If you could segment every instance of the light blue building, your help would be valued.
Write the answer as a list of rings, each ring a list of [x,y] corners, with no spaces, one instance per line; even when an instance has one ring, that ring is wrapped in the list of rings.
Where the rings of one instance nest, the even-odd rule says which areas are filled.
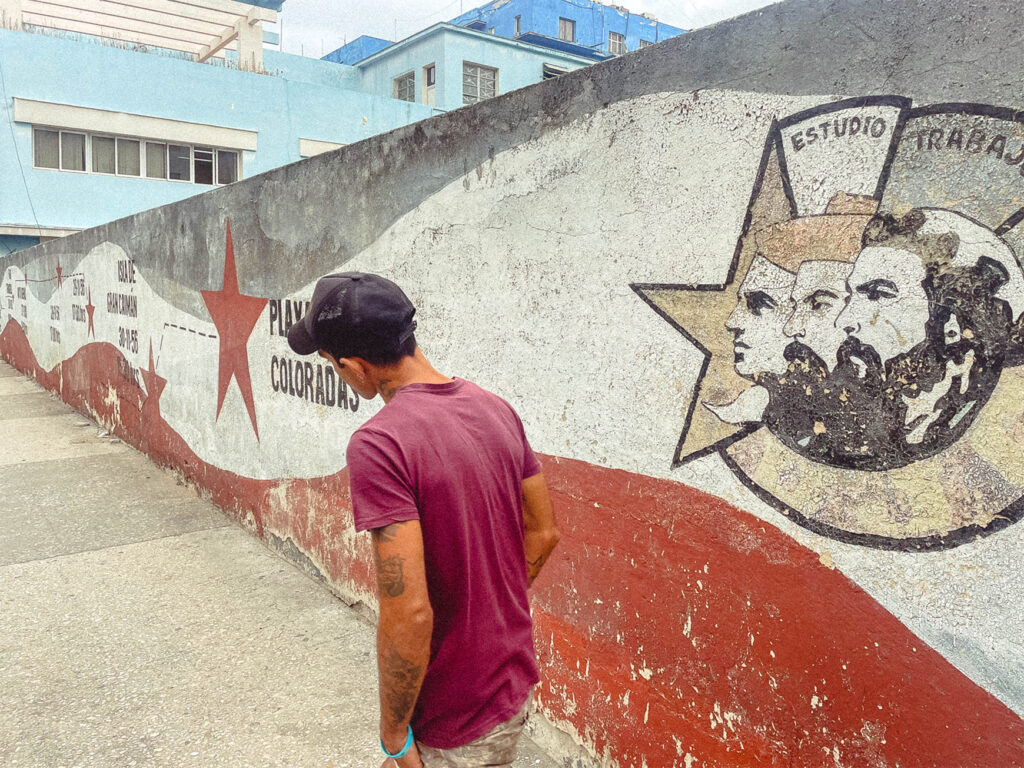
[[[430,106],[439,111],[446,111],[464,106],[595,63],[593,58],[514,40],[446,23],[438,23],[397,43],[391,44],[354,63],[354,67],[361,73],[363,92],[374,94],[388,94],[397,99]],[[374,44],[374,38],[361,37],[326,56],[326,60],[339,62],[351,60],[355,51]]]
[[[245,71],[238,60],[247,53],[236,38],[233,50],[220,51],[222,59],[195,60],[214,48],[195,35],[194,50],[158,47],[145,37],[118,41],[34,25],[25,1],[25,17],[19,29],[0,29],[0,117],[6,124],[0,128],[0,254],[167,203],[431,116],[431,107],[364,91],[361,72],[353,67],[262,49],[262,27],[258,31],[255,71]],[[280,2],[265,0],[252,5],[257,24],[280,7]],[[211,29],[224,30],[223,22],[210,14]]]
[[[677,34],[680,30],[588,0],[507,0],[482,6],[451,23],[436,24],[396,43],[364,36],[319,60],[263,49],[264,41],[277,42],[262,26],[275,20],[284,0],[142,0],[129,3],[69,8],[61,19],[46,0],[0,0],[0,122],[0,228],[0,255],[182,198],[555,76],[609,57],[601,46],[613,29],[621,29],[627,47]],[[557,39],[567,19],[574,23],[572,39]]]

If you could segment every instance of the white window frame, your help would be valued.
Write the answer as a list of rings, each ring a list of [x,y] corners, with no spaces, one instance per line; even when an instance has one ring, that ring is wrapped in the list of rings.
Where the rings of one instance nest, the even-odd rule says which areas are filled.
[[[642,49],[650,46],[656,44],[652,41],[641,39],[639,42],[639,48]]]
[[[612,31],[609,32],[608,46],[609,54],[614,55],[621,55],[627,52],[626,46],[625,35]]]
[[[182,184],[195,184],[195,145],[191,143],[160,139],[149,137],[65,129],[58,126],[32,124],[32,166],[34,170],[102,176],[110,178],[139,179],[158,182],[167,181]],[[54,168],[36,165],[36,156],[34,143],[36,129],[58,133],[58,166]],[[65,133],[85,136],[85,171],[61,168],[63,161],[63,149],[61,137]],[[114,139],[114,173],[110,173],[92,170],[92,142],[94,138]],[[138,175],[119,173],[117,161],[119,152],[117,142],[120,140],[138,141],[140,150],[139,163],[140,171]],[[189,167],[190,179],[170,179],[169,149],[170,145],[188,147],[189,151]],[[202,144],[201,149],[211,149],[213,154],[213,186],[226,186],[219,178],[218,152],[233,152],[236,156],[236,181],[243,180],[243,153],[240,149],[207,144]],[[164,161],[165,175],[161,177],[151,177],[147,175],[148,166],[147,147],[149,143],[164,145]],[[212,185],[196,184],[207,188]]]
[[[559,16],[558,39],[562,41],[576,43],[576,24],[575,20]],[[565,31],[568,30],[571,35],[570,37],[565,37]]]
[[[496,97],[500,93],[499,86],[499,69],[467,60],[463,60],[463,78],[462,82],[463,104],[465,106],[478,103],[487,99]],[[465,83],[466,70],[469,66],[478,69],[477,80],[476,97],[474,101],[466,102]],[[492,71],[494,74],[494,93],[489,96],[480,96],[480,78],[479,73],[484,70]]]
[[[165,143],[166,149],[165,163],[166,171],[165,181],[181,184],[190,184],[194,183],[194,149],[192,144],[172,142],[169,141]],[[188,166],[190,175],[188,179],[172,179],[170,176],[170,162],[169,151],[172,144],[175,146],[181,146],[188,147],[189,151],[189,161]]]
[[[144,157],[142,177],[153,181],[169,181],[169,169],[168,146],[171,143],[163,140],[145,139],[143,146],[143,151]],[[148,172],[148,144],[158,144],[163,145],[163,160],[164,172],[163,176],[150,176]]]
[[[124,178],[145,178],[146,160],[143,156],[145,145],[145,139],[138,137],[130,136],[117,135],[106,137],[115,139],[115,175]],[[139,161],[139,167],[140,171],[138,175],[127,174],[123,174],[118,171],[120,152],[118,141],[120,140],[138,141],[139,145],[139,150],[140,154]],[[89,148],[91,154],[91,141],[92,135],[90,135]]]
[[[432,106],[435,106],[435,97],[437,81],[437,72],[436,61],[424,66],[422,70],[423,74],[422,79],[422,103]],[[430,82],[431,74],[433,77],[434,83]]]
[[[117,176],[117,136],[113,135],[98,133],[88,135],[87,157],[89,170],[91,174],[106,176]],[[92,170],[93,151],[93,142],[94,138],[109,139],[114,142],[114,172],[110,173]]]
[[[393,97],[398,100],[406,101],[411,103],[415,103],[416,90],[415,85],[415,71],[411,70],[393,79]],[[407,82],[411,85],[411,90],[410,99],[402,98],[400,94],[402,85]]]
[[[61,172],[80,173],[88,173],[90,157],[89,146],[89,134],[83,131],[69,130],[61,129],[59,143],[59,169]],[[63,147],[63,138],[64,134],[83,136],[83,170],[67,169],[63,167],[64,158]]]
[[[89,170],[91,157],[90,148],[89,134],[84,131],[65,129],[56,126],[40,125],[32,125],[32,132],[32,164],[33,169],[45,171],[54,171],[66,173],[88,174]],[[58,153],[57,160],[57,168],[36,165],[35,134],[36,129],[58,133],[57,144]],[[85,136],[84,170],[63,169],[63,142],[62,138],[64,133]]]

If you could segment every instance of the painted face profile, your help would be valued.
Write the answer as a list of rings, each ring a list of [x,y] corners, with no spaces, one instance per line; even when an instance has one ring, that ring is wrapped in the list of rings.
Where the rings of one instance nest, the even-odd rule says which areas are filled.
[[[783,334],[783,327],[792,311],[791,294],[795,278],[794,274],[774,264],[760,254],[755,256],[739,290],[737,305],[726,322],[726,328],[734,335],[734,353],[735,371],[753,382],[766,373],[781,375],[788,369],[784,351],[791,340]]]
[[[873,351],[877,356],[876,364],[881,365],[926,341],[926,325],[929,318],[929,303],[923,284],[927,272],[920,256],[902,248],[867,246],[859,253],[847,280],[848,302],[835,321],[835,325],[857,343],[851,351],[851,358],[867,364],[865,351]]]
[[[838,349],[846,338],[846,331],[835,322],[845,307],[847,292],[847,279],[851,272],[853,264],[842,261],[811,260],[800,263],[791,296],[793,311],[783,329],[785,335],[809,348],[824,362],[828,370],[834,369],[838,361]]]

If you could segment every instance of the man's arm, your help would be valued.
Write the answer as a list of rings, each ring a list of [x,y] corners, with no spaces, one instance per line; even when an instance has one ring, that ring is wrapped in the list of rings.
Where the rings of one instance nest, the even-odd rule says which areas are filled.
[[[372,536],[375,553],[379,599],[379,617],[377,643],[381,716],[380,721],[381,740],[390,753],[398,753],[406,742],[407,730],[429,660],[433,618],[426,582],[421,528],[418,521],[407,521],[372,530]],[[414,746],[407,756],[395,762],[402,768],[413,768],[423,765]]]
[[[525,532],[525,550],[529,584],[531,586],[559,540],[560,536],[555,523],[554,514],[546,482],[542,474],[537,474],[522,481],[523,509]]]

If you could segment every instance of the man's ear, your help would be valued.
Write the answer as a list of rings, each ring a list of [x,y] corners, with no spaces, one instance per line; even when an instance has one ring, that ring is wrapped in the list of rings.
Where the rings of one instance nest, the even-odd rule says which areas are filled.
[[[366,361],[358,357],[352,357],[348,358],[336,358],[336,365],[340,368],[346,369],[361,380],[367,380],[369,372]]]
[[[356,372],[361,376],[365,377],[365,371],[358,367],[354,364],[357,358],[342,358],[336,357],[331,353],[325,350],[319,350],[320,356],[330,362],[339,373],[343,369],[347,369],[351,371]]]

